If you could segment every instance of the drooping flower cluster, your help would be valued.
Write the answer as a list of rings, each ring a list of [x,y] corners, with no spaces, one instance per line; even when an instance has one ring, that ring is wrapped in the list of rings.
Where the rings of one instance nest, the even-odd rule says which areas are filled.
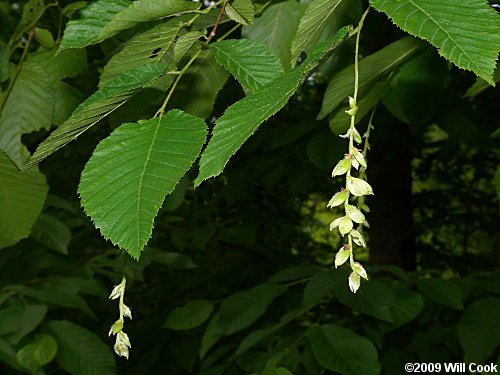
[[[128,306],[124,304],[124,295],[126,283],[126,279],[124,275],[120,284],[115,286],[112,291],[109,297],[112,301],[119,298],[119,304],[120,318],[111,326],[108,336],[116,335],[116,340],[114,346],[114,350],[117,355],[122,356],[128,359],[129,357],[129,348],[131,348],[130,341],[127,334],[123,331],[124,319],[126,317],[132,320],[132,315],[131,310]]]
[[[349,277],[349,286],[352,292],[356,293],[360,286],[361,278],[368,279],[367,274],[362,265],[354,261],[353,246],[353,242],[360,246],[366,247],[366,243],[364,238],[360,231],[354,228],[355,223],[361,225],[366,222],[364,215],[358,206],[349,203],[349,197],[357,198],[359,204],[364,202],[359,202],[365,195],[372,195],[373,191],[370,185],[366,181],[361,178],[356,178],[351,175],[352,168],[358,170],[367,168],[367,164],[363,152],[354,146],[354,142],[360,144],[363,140],[354,125],[355,124],[354,117],[357,111],[356,99],[349,97],[350,109],[346,111],[351,117],[351,125],[347,133],[340,136],[344,138],[349,138],[349,153],[344,155],[344,159],[338,162],[334,168],[332,173],[332,177],[346,174],[346,188],[335,194],[328,203],[327,207],[332,208],[344,204],[344,209],[345,215],[334,220],[330,225],[330,230],[338,228],[342,237],[347,236],[348,243],[341,247],[337,253],[335,259],[335,267],[342,266],[349,258],[352,271]]]

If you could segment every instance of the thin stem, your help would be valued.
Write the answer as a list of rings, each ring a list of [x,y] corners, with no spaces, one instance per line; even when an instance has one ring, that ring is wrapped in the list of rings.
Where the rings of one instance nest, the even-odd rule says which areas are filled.
[[[348,242],[350,253],[349,260],[350,258],[350,263],[351,267],[353,266],[354,262],[353,248],[352,241],[352,237],[349,233],[348,238]]]
[[[355,52],[354,73],[355,76],[353,100],[353,105],[356,109],[351,116],[350,132],[349,141],[349,152],[352,156],[354,150],[353,149],[353,143],[355,124],[355,117],[357,109],[357,100],[359,88],[359,52],[360,36],[364,21],[370,9],[370,5],[363,14],[357,27],[351,35],[356,34]]]
[[[210,39],[211,38],[216,35],[216,33],[220,20],[225,9],[229,2],[229,0],[225,0],[225,1],[220,11],[214,27],[210,35]]]
[[[123,308],[122,307],[124,304],[124,296],[126,283],[126,279],[125,275],[123,275],[121,283],[122,287],[122,293],[120,294],[119,301],[119,310],[120,316],[119,320],[123,322],[124,320]]]
[[[177,77],[169,91],[166,98],[163,103],[159,110],[156,113],[154,117],[162,117],[165,111],[165,109],[174,91],[180,80],[186,71],[193,62],[194,62],[201,52],[201,50],[199,50],[186,64],[178,74]]]
[[[14,75],[10,81],[5,93],[0,102],[0,114],[5,106],[7,100],[10,95],[16,81],[20,73],[22,67],[27,56],[33,37],[35,33],[34,28],[29,32],[28,40],[25,46],[20,60],[16,68]]]

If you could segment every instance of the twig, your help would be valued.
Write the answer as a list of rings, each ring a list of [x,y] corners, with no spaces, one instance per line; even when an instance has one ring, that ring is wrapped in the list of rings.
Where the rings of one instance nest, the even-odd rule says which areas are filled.
[[[209,37],[211,38],[216,35],[216,33],[220,20],[225,9],[229,2],[229,0],[225,0],[225,1],[219,13],[217,20],[213,29]]]

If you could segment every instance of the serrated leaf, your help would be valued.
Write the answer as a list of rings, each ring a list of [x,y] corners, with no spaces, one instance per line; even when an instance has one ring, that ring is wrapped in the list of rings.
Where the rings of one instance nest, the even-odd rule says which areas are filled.
[[[304,5],[294,0],[289,0],[278,4],[275,4],[266,9],[262,16],[256,19],[253,25],[250,25],[243,28],[243,36],[253,40],[261,42],[268,46],[280,59],[286,71],[290,68],[290,49],[293,37],[298,26],[300,18],[304,10]]]
[[[262,43],[247,39],[234,39],[217,42],[210,44],[210,48],[214,54],[218,62],[231,73],[241,84],[245,88],[256,91],[280,76],[285,72],[277,56],[275,55]]]
[[[42,209],[48,191],[48,187],[44,175],[39,172],[37,168],[27,172],[21,173],[8,157],[8,156],[0,150],[0,249],[9,246],[13,245],[20,240],[29,236],[31,229]]]
[[[487,363],[487,361],[495,351],[500,344],[500,337],[497,332],[500,332],[500,321],[497,319],[500,314],[500,298],[484,298],[476,301],[466,308],[457,325],[457,332],[460,343],[469,359],[478,363]]]
[[[225,11],[226,15],[231,19],[243,25],[245,25],[253,23],[254,17],[254,8],[251,0],[235,0],[226,5]]]
[[[213,310],[213,304],[205,300],[193,300],[188,302],[185,306],[179,308],[175,308],[168,316],[163,326],[165,328],[176,330],[186,330],[194,328],[204,323],[210,316]]]
[[[199,56],[191,66],[187,70],[171,98],[168,108],[178,108],[188,113],[204,119],[208,118],[212,112],[214,104],[218,94],[228,79],[229,75],[216,61],[214,56],[209,50],[201,51]]]
[[[247,327],[264,314],[267,308],[273,300],[287,290],[287,286],[272,284],[263,284],[245,291],[238,292],[230,296],[221,304],[217,326],[217,331],[222,334],[229,335],[241,330]]]
[[[135,0],[132,4],[115,15],[110,22],[106,24],[97,37],[96,42],[101,41],[115,35],[119,32],[133,27],[141,23],[148,22],[184,13],[195,11],[201,7],[201,3],[183,0]]]
[[[174,62],[177,63],[181,60],[201,36],[205,34],[199,31],[191,31],[179,37],[175,43],[173,52],[174,58]]]
[[[454,283],[452,281],[438,278],[432,278],[428,279],[422,279],[417,281],[418,288],[428,297],[435,302],[450,307],[461,310],[463,309],[462,294],[458,286]]]
[[[167,194],[172,192],[180,179],[189,169],[201,150],[206,138],[206,126],[202,119],[186,114],[179,110],[171,110],[161,118],[154,118],[137,124],[133,123],[123,124],[98,145],[83,171],[79,188],[82,205],[104,237],[109,239],[115,244],[127,250],[134,258],[138,259],[143,248],[151,236],[154,219]]]
[[[70,118],[58,128],[50,134],[50,136],[39,145],[35,152],[23,168],[25,170],[30,168],[67,144],[118,108],[144,87],[148,86],[158,78],[166,69],[166,64],[161,64],[152,63],[145,65],[139,66],[126,71],[88,98],[75,110]]]
[[[440,54],[461,68],[472,71],[493,85],[493,72],[498,54],[500,43],[500,20],[497,13],[483,0],[470,0],[459,5],[453,0],[401,0],[397,2],[382,0],[370,0],[371,4],[379,11],[386,13],[393,22],[407,32],[426,40],[433,45],[438,48]]]
[[[20,169],[29,155],[25,147],[21,142],[21,135],[39,130],[43,128],[48,130],[52,123],[54,100],[51,90],[52,86],[51,81],[44,66],[35,62],[31,62],[27,61],[23,66],[2,111],[0,115],[0,149],[4,151],[15,164]]]
[[[56,359],[60,366],[66,371],[75,375],[116,375],[115,361],[112,353],[108,346],[95,334],[76,324],[68,321],[52,321],[46,325],[48,329],[58,343],[58,351]]]
[[[426,45],[417,39],[410,37],[405,37],[360,60],[359,65],[359,94],[363,95],[377,80],[385,75]],[[333,77],[326,90],[318,120],[324,118],[331,112],[336,109],[338,105],[347,100],[347,97],[353,95],[354,89],[353,79],[354,75],[354,64],[345,68]]]
[[[230,158],[257,129],[259,125],[280,110],[294,93],[301,82],[314,71],[322,60],[331,54],[347,35],[348,28],[344,27],[332,38],[318,45],[310,55],[303,63],[286,74],[273,81],[265,87],[230,106],[217,121],[212,133],[212,137],[200,160],[200,172],[195,182],[196,187],[203,181],[221,173]]]
[[[322,26],[327,22],[337,7],[342,1],[340,0],[314,0],[309,3],[304,15],[301,18],[294,38],[291,44],[291,65],[294,67],[301,52],[307,45],[310,40],[316,37],[318,31],[321,31]]]
[[[477,78],[476,82],[470,87],[469,88],[464,95],[464,97],[473,97],[478,95],[488,88],[491,87],[490,83],[480,78]],[[493,78],[494,82],[496,83],[500,82],[500,72],[499,65],[497,62],[497,66],[494,73]]]
[[[79,11],[80,18],[76,20],[71,20],[66,26],[62,40],[59,49],[60,51],[69,48],[82,48],[95,42],[106,25],[121,11],[127,8],[131,4],[129,0],[98,0],[91,3],[87,6]]]
[[[378,375],[380,372],[380,365],[377,358],[377,351],[373,344],[366,338],[358,335],[349,329],[336,326],[332,324],[330,324],[308,328],[307,335],[311,342],[313,352],[316,358],[321,365],[330,370],[345,375]]]
[[[56,355],[58,347],[56,341],[52,336],[45,334],[40,334],[32,342],[22,347],[17,353],[16,357],[18,362],[24,367],[28,369],[33,373],[41,367],[52,361]]]
[[[68,254],[68,245],[71,239],[71,232],[67,226],[64,223],[52,216],[47,214],[41,214],[38,218],[33,227],[31,233],[31,237],[40,243],[57,252],[64,254]]]
[[[181,27],[181,21],[175,19],[168,22],[157,25],[145,31],[135,35],[125,43],[122,50],[111,57],[107,64],[104,67],[100,80],[99,86],[102,87],[111,81],[124,71],[139,66],[150,63],[157,63],[162,62],[167,52],[171,46]]]

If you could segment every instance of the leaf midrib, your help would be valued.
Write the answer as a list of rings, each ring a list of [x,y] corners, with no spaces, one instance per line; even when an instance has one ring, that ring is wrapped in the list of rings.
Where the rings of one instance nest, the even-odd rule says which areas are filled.
[[[141,198],[141,194],[145,173],[149,163],[151,160],[150,158],[153,147],[156,141],[156,139],[160,126],[161,122],[161,118],[158,118],[156,127],[148,152],[142,173],[141,172],[137,196],[137,210],[136,214],[137,238],[137,248],[140,249],[140,228],[139,217]]]

